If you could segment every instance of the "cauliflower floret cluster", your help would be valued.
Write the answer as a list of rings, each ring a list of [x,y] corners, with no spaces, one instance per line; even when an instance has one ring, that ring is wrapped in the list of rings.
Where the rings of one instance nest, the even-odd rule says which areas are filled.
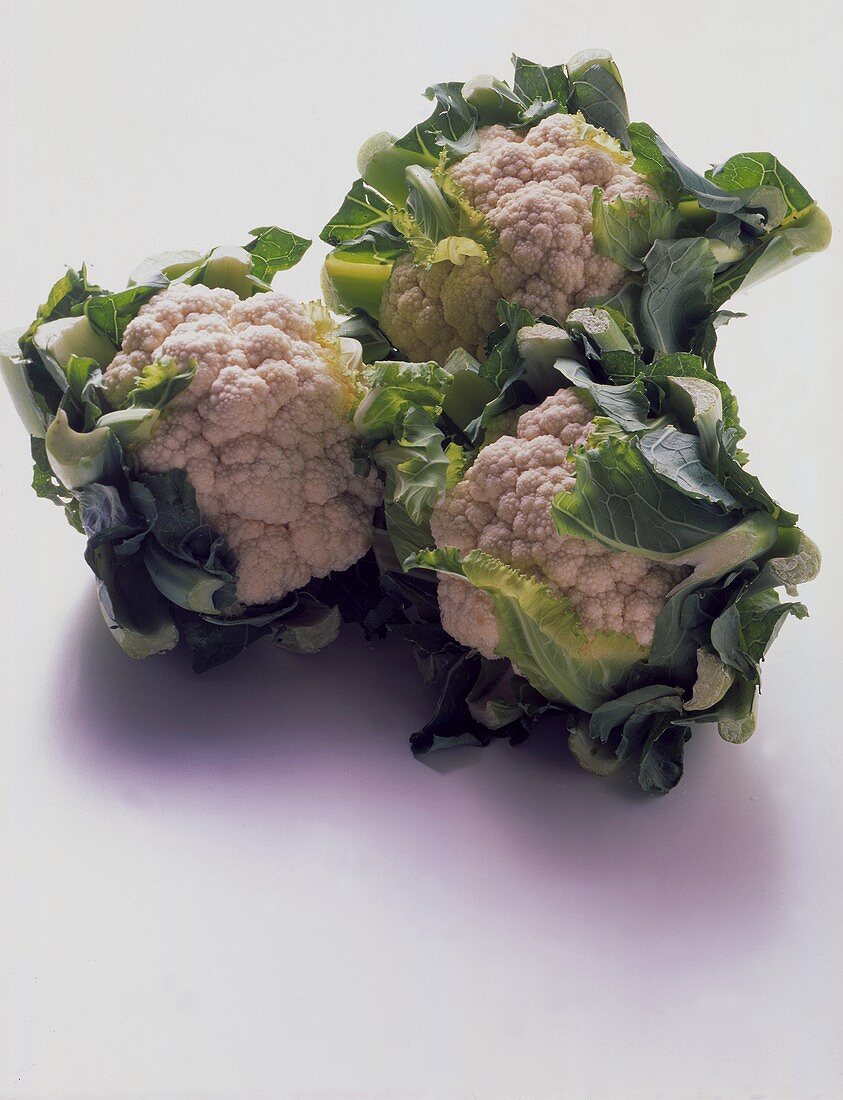
[[[526,132],[495,125],[479,129],[479,148],[448,169],[472,205],[482,212],[497,235],[497,242],[490,264],[473,257],[460,266],[443,260],[426,270],[405,257],[395,265],[381,304],[380,323],[387,336],[411,359],[443,361],[452,350],[460,346],[483,358],[486,336],[497,326],[496,303],[501,298],[515,302],[537,314],[547,314],[560,320],[592,298],[613,293],[622,283],[627,273],[609,258],[594,253],[591,210],[593,187],[603,188],[603,199],[655,197],[655,193],[612,148],[602,148],[577,116],[556,113]]]
[[[551,502],[557,494],[573,489],[575,475],[571,452],[585,443],[593,427],[593,412],[573,390],[563,389],[519,417],[515,435],[505,435],[483,448],[461,482],[449,491],[433,513],[430,527],[438,547],[454,547],[464,554],[476,548],[548,586],[555,595],[567,598],[588,636],[604,630],[631,635],[644,648],[652,643],[655,621],[669,591],[689,572],[685,567],[663,565],[632,554],[610,550],[595,541],[559,535],[551,515]],[[499,639],[491,598],[462,578],[440,574],[438,592],[443,627],[458,641],[492,659]]]
[[[184,469],[196,492],[197,504],[208,524],[225,536],[238,559],[236,596],[241,606],[272,603],[316,577],[348,568],[370,548],[372,511],[381,498],[376,476],[355,474],[350,447],[353,428],[349,417],[356,385],[342,370],[338,341],[327,334],[308,309],[277,292],[263,293],[242,301],[230,290],[176,284],[154,297],[127,327],[121,349],[105,373],[105,388],[114,405],[122,404],[145,365],[168,356],[185,369],[194,362],[196,372],[189,386],[165,408],[154,436],[137,451],[142,469],[156,473]]]

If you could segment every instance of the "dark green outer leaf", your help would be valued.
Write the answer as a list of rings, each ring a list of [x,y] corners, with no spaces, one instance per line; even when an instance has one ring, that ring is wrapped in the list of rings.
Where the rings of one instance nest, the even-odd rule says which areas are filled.
[[[462,94],[463,82],[436,83],[425,90],[427,98],[435,101],[434,111],[426,121],[416,126],[396,143],[399,147],[432,155],[437,159],[443,148],[457,155],[464,155],[471,151],[476,141],[476,112],[465,100]]]
[[[633,355],[622,353],[611,353],[603,357],[603,369],[613,382],[621,384],[639,376],[657,384],[667,393],[666,380],[671,377],[693,377],[709,382],[717,387],[721,395],[724,427],[732,433],[732,441],[742,438],[744,433],[739,420],[737,400],[728,385],[712,373],[697,355],[679,352],[664,356],[648,365]]]
[[[674,724],[668,719],[664,719],[660,725],[651,732],[642,750],[638,773],[639,785],[648,793],[665,794],[674,788],[682,778],[684,767],[684,745],[690,739],[691,731],[689,726]]]
[[[704,209],[717,213],[734,213],[744,206],[744,197],[727,191],[683,163],[649,125],[642,123],[634,123],[629,126],[630,147],[636,158],[633,167],[636,172],[652,180],[658,189],[669,199],[675,203],[685,198],[695,198]]]
[[[55,477],[49,463],[43,438],[31,436],[31,449],[34,466],[33,471],[32,487],[38,497],[50,500],[64,509],[67,520],[73,528],[81,533],[84,531],[80,515],[78,502],[73,496]]]
[[[634,433],[647,430],[649,426],[649,403],[644,391],[643,382],[638,378],[624,385],[606,385],[595,382],[588,368],[572,359],[558,359],[555,367],[561,375],[575,386],[587,393],[598,408],[628,432]]]
[[[573,71],[569,67],[570,93],[568,99],[568,110],[581,112],[589,123],[601,128],[616,138],[624,147],[629,148],[629,116],[627,102],[620,73],[614,62],[608,58],[601,58]]]
[[[638,326],[642,341],[659,355],[684,351],[690,344],[696,327],[710,313],[713,281],[717,261],[706,238],[697,237],[670,241],[656,241],[644,259],[646,281],[640,299]]]
[[[720,506],[729,511],[739,510],[740,503],[705,465],[698,436],[676,430],[670,425],[641,434],[638,442],[643,456],[655,472],[690,497]]]
[[[512,60],[515,70],[513,88],[525,104],[530,104],[537,100],[542,102],[555,101],[560,111],[567,110],[570,85],[564,65],[546,67],[513,54]]]
[[[489,339],[492,346],[487,358],[480,366],[478,373],[499,391],[498,397],[487,404],[482,414],[466,426],[465,432],[469,439],[475,442],[482,439],[482,433],[489,422],[500,413],[522,402],[516,384],[523,375],[525,368],[518,352],[517,335],[521,328],[531,325],[536,321],[528,310],[501,300],[498,305],[498,312],[503,324]]]
[[[718,433],[721,443],[719,458],[718,476],[723,486],[730,492],[748,509],[756,508],[768,512],[781,526],[793,527],[798,520],[798,515],[784,510],[768,493],[758,478],[742,467],[726,443],[723,430],[719,428]]]
[[[757,594],[744,596],[728,607],[711,625],[711,642],[724,664],[735,669],[742,677],[756,683],[760,676],[760,664],[787,616],[791,615],[801,619],[807,615],[807,610],[802,603],[782,603],[775,591],[769,590]]]

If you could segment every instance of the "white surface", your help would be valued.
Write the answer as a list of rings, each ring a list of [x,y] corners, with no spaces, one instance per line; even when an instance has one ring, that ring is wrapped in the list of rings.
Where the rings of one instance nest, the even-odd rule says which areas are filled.
[[[754,468],[826,550],[824,575],[804,592],[812,618],[787,623],[768,661],[759,730],[745,747],[726,746],[708,729],[690,743],[683,786],[662,801],[599,783],[573,767],[551,726],[529,743],[414,763],[404,743],[430,702],[402,648],[363,646],[355,634],[316,659],[294,659],[258,646],[233,666],[196,680],[180,657],[129,663],[100,624],[80,541],[51,506],[29,494],[26,438],[0,399],[3,623],[0,857],[0,1094],[4,1097],[405,1097],[832,1100],[842,1095],[840,635],[839,261],[834,250],[756,290],[740,305],[752,314],[724,332],[719,364],[742,400]],[[826,3],[499,4],[409,4],[13,3],[0,4],[1,329],[28,317],[64,264],[87,258],[100,281],[118,283],[142,256],[161,249],[238,242],[252,226],[273,222],[310,234],[333,212],[353,174],[356,145],[374,129],[403,129],[419,116],[426,84],[486,70],[505,74],[511,50],[552,63],[592,44],[612,47],[625,77],[634,116],[649,120],[695,166],[750,148],[771,148],[807,183],[840,226],[839,18]],[[314,295],[321,245],[284,285]]]

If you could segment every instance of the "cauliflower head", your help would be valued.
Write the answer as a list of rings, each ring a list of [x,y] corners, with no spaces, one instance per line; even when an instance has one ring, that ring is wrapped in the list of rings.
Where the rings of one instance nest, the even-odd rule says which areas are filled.
[[[656,197],[654,190],[632,170],[629,159],[608,136],[571,114],[553,114],[526,132],[497,124],[479,129],[479,148],[448,168],[449,174],[471,205],[484,215],[495,234],[496,244],[488,264],[475,256],[458,265],[445,260],[424,269],[405,256],[395,265],[383,295],[379,317],[383,332],[411,359],[444,361],[459,346],[482,358],[487,336],[498,324],[496,304],[502,297],[534,312],[564,320],[571,311],[595,297],[609,295],[619,288],[628,273],[612,260],[595,252],[592,237],[592,194],[595,187],[602,188],[602,201]]]
[[[588,637],[605,630],[629,635],[643,648],[651,645],[656,619],[670,590],[689,573],[688,568],[654,562],[633,554],[611,550],[591,540],[559,535],[551,515],[551,503],[557,494],[572,490],[575,478],[572,451],[586,443],[593,427],[593,411],[573,389],[562,389],[519,417],[515,435],[503,435],[482,449],[464,477],[433,510],[431,528],[437,547],[453,547],[463,553],[478,549],[548,586],[556,596],[567,598]],[[438,596],[443,627],[458,641],[490,659],[495,657],[499,636],[491,597],[461,577],[439,574]]]
[[[183,469],[195,490],[198,507],[206,521],[227,539],[238,560],[236,591],[239,605],[271,604],[314,578],[348,568],[369,550],[372,536],[372,514],[382,495],[376,475],[362,476],[354,471],[351,449],[353,430],[350,415],[357,393],[354,375],[344,368],[338,338],[317,311],[276,292],[260,293],[242,301],[232,290],[175,284],[153,297],[126,328],[122,346],[105,373],[104,386],[114,406],[122,405],[146,365],[165,358],[196,371],[188,387],[165,407],[152,437],[135,451],[141,468],[154,474]]]

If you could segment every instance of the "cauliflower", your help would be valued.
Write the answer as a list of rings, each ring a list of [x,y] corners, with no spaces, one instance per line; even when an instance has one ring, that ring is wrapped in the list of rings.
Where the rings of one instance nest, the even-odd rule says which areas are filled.
[[[593,189],[602,188],[604,200],[656,197],[654,192],[611,145],[602,149],[579,117],[556,113],[525,133],[498,124],[479,129],[479,148],[451,166],[448,171],[469,202],[484,215],[497,236],[490,262],[471,257],[458,266],[446,260],[425,269],[406,257],[396,264],[382,298],[379,323],[389,339],[412,359],[443,361],[459,346],[482,358],[487,336],[497,325],[496,304],[502,297],[532,311],[561,319],[592,298],[610,294],[620,287],[628,272],[610,259],[595,253],[591,235]]]
[[[519,417],[515,435],[503,435],[483,448],[464,477],[433,510],[430,529],[439,548],[453,547],[463,553],[478,549],[547,586],[556,597],[566,598],[588,636],[608,631],[631,636],[644,650],[652,643],[655,621],[670,590],[690,572],[686,567],[661,564],[633,554],[611,550],[592,540],[559,535],[550,510],[555,495],[572,490],[575,478],[571,452],[585,444],[593,428],[593,411],[573,389],[562,389]],[[491,597],[462,578],[441,573],[438,588],[442,625],[456,640],[493,659],[500,638]]]
[[[511,83],[485,73],[463,83],[433,84],[425,94],[436,103],[432,114],[399,138],[384,132],[369,137],[358,153],[359,176],[320,236],[333,247],[323,266],[323,294],[334,309],[369,313],[405,360],[444,362],[458,348],[484,359],[490,334],[499,327],[501,301],[563,323],[574,308],[611,299],[633,325],[644,353],[655,356],[688,351],[732,292],[829,244],[830,223],[808,193],[771,153],[740,154],[701,174],[685,164],[647,123],[630,123],[622,78],[609,53],[589,49],[563,65],[543,66],[516,56]],[[692,312],[684,309],[685,295],[673,293],[678,271],[693,273],[699,299]],[[771,188],[759,214],[757,187]],[[635,292],[620,294],[632,280]]]
[[[496,302],[503,297],[537,313],[562,318],[592,297],[613,293],[628,274],[616,262],[595,252],[591,236],[593,188],[601,188],[603,200],[653,198],[656,193],[630,168],[630,159],[608,135],[587,124],[581,115],[554,114],[527,131],[496,124],[479,128],[477,149],[450,166],[441,181],[455,202],[483,217],[492,239],[491,257],[461,256],[424,265],[407,255],[397,261],[383,291],[378,319],[385,334],[402,353],[418,361],[443,361],[459,346],[482,358],[488,334],[497,326]]]
[[[153,474],[184,470],[195,491],[197,504],[206,522],[226,538],[237,558],[236,595],[240,606],[271,604],[317,577],[348,568],[366,553],[372,542],[372,514],[382,495],[375,475],[361,476],[353,470],[351,410],[357,394],[354,377],[344,369],[339,341],[317,312],[277,292],[259,293],[243,301],[229,289],[175,284],[153,297],[127,326],[121,348],[105,372],[104,389],[115,408],[124,404],[146,365],[167,359],[183,370],[196,368],[191,383],[164,408],[152,437],[136,449],[139,467]]]

